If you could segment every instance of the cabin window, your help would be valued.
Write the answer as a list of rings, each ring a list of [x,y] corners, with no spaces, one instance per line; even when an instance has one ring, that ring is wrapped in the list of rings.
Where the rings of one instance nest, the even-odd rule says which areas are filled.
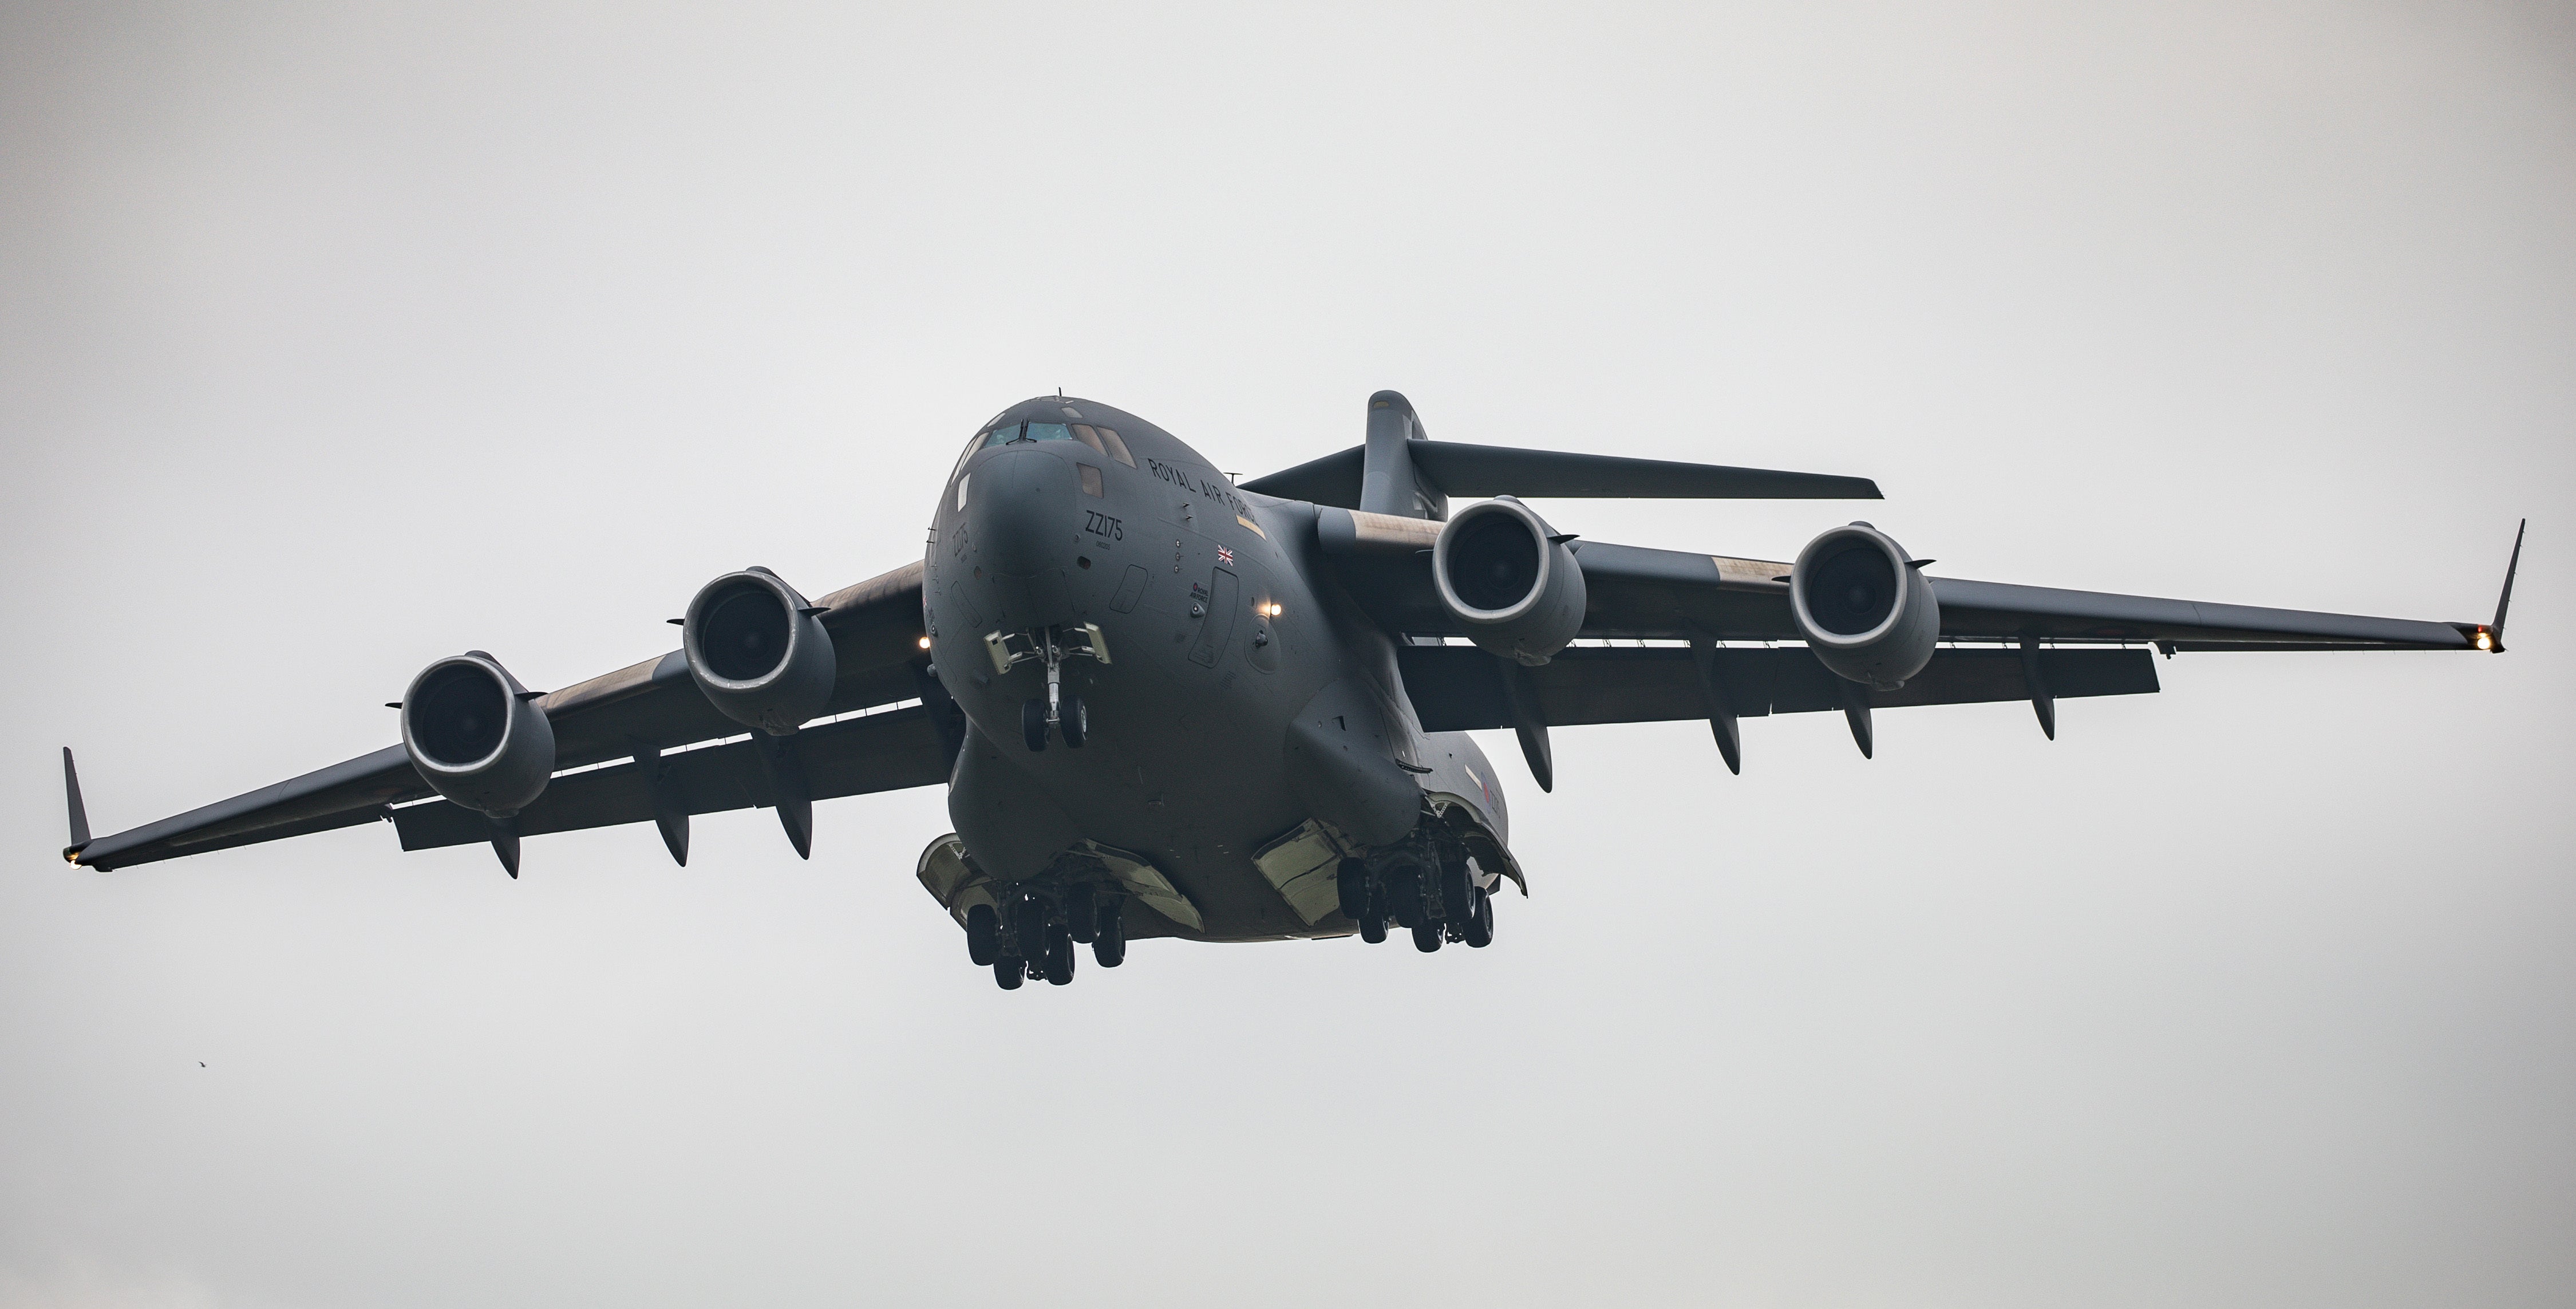
[[[1104,493],[1102,471],[1097,467],[1087,464],[1076,464],[1083,494],[1094,497],[1101,497]]]

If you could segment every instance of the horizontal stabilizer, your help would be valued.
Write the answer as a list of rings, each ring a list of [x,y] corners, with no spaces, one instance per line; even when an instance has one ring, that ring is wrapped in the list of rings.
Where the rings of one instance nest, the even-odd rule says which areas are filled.
[[[1448,495],[1595,498],[1879,499],[1880,491],[1870,479],[1589,454],[1430,441],[1407,441],[1403,451],[1420,474]],[[1243,483],[1243,490],[1352,509],[1361,508],[1364,450],[1355,448]]]

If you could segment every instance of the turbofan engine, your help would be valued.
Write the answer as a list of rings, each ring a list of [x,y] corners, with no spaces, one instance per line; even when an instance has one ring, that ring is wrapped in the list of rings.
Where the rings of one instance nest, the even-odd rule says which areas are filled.
[[[1580,632],[1588,598],[1582,571],[1565,542],[1533,511],[1513,497],[1505,496],[1468,506],[1442,528],[1435,543],[1433,565],[1440,600],[1479,648],[1526,665],[1543,665]]]
[[[836,660],[831,639],[817,618],[822,612],[767,568],[754,567],[715,578],[696,593],[683,620],[685,657],[695,683],[718,710],[741,724],[775,735],[786,735],[822,712],[836,683]]]
[[[514,814],[536,800],[550,780],[556,757],[555,737],[547,717],[530,702],[536,698],[486,652],[474,651],[435,661],[414,678],[400,703],[403,744],[416,770],[441,796],[462,806],[501,818]]]
[[[1931,587],[1901,546],[1866,522],[1857,522],[1821,533],[1798,554],[1790,579],[1794,618],[1801,635],[1829,669],[1844,679],[1892,690],[1921,671],[1933,655],[1940,628],[1939,606]]]

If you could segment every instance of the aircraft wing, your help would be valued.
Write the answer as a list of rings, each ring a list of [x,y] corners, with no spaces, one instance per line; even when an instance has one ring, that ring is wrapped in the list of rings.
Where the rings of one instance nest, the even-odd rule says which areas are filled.
[[[683,653],[674,651],[536,698],[556,737],[556,779],[517,820],[518,835],[684,816],[674,855],[685,855],[684,815],[776,804],[772,765],[762,760],[740,724],[718,712],[692,682]],[[961,729],[953,705],[929,675],[920,647],[922,566],[916,562],[816,601],[839,667],[825,717],[793,738],[810,800],[945,782]],[[72,863],[102,870],[389,819],[406,850],[485,841],[495,832],[480,813],[438,799],[399,744],[139,828],[88,840],[75,781]]]
[[[2052,644],[2151,644],[2176,650],[2471,649],[2484,624],[2408,620],[2025,586],[1926,575],[1940,604],[1942,637],[1962,641],[2040,641]],[[1583,635],[1601,637],[1686,637],[1696,634],[1722,639],[1797,640],[1787,586],[1790,564],[1585,542],[1574,549],[1591,595]]]
[[[1466,632],[1441,603],[1430,569],[1439,523],[1329,508],[1317,511],[1318,539],[1354,598],[1380,622],[1409,639],[1398,657],[1413,704],[1427,731],[1514,727],[1543,785],[1549,782],[1547,726],[1708,718],[1732,767],[1740,762],[1733,724],[1736,717],[1842,709],[1866,753],[1871,708],[2028,699],[2053,737],[2055,699],[2157,691],[2151,648],[2164,651],[2500,650],[2513,564],[2493,623],[2420,621],[2059,589],[1927,576],[1939,604],[1941,644],[1928,665],[1897,690],[1869,689],[1833,674],[1805,647],[1791,610],[1788,563],[1580,541],[1569,544],[1586,586],[1586,611],[1577,641],[1542,666],[1522,667],[1462,643]]]
[[[2496,649],[2499,623],[2434,622],[2248,606],[1928,577],[1940,602],[1942,637],[1953,641],[2152,645],[2177,650]],[[1790,611],[1787,563],[1578,540],[1570,547],[1584,574],[1589,601],[1580,638],[1777,642],[1801,640]],[[1355,598],[1389,629],[1417,636],[1464,636],[1464,629],[1442,606],[1431,574],[1430,547],[1441,524],[1327,508],[1318,512],[1318,534]],[[2489,648],[2475,644],[2482,632],[2490,637]]]

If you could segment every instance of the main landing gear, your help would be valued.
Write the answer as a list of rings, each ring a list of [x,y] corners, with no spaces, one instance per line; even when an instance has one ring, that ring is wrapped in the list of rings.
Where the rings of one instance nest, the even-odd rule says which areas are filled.
[[[1056,986],[1068,985],[1076,973],[1077,947],[1088,943],[1096,964],[1107,969],[1119,966],[1125,957],[1124,896],[1102,894],[1087,883],[1062,890],[1052,899],[1035,889],[1021,888],[1000,907],[982,903],[969,907],[965,924],[970,960],[993,969],[997,984],[1004,990],[1016,990],[1032,977]]]
[[[1362,940],[1373,945],[1386,941],[1391,925],[1408,928],[1418,951],[1433,953],[1450,941],[1481,949],[1493,943],[1494,915],[1491,893],[1478,883],[1464,850],[1435,847],[1403,848],[1366,859],[1344,859],[1335,873],[1342,914],[1357,925]]]
[[[1045,696],[1023,702],[1022,723],[1024,743],[1031,752],[1045,751],[1051,731],[1060,735],[1068,749],[1082,748],[1088,736],[1087,708],[1080,697],[1064,692],[1061,679],[1065,659],[1085,656],[1105,665],[1111,662],[1105,636],[1096,624],[1084,624],[1077,628],[1049,627],[1026,633],[989,633],[984,640],[997,675],[1023,662],[1040,661],[1045,667]]]

